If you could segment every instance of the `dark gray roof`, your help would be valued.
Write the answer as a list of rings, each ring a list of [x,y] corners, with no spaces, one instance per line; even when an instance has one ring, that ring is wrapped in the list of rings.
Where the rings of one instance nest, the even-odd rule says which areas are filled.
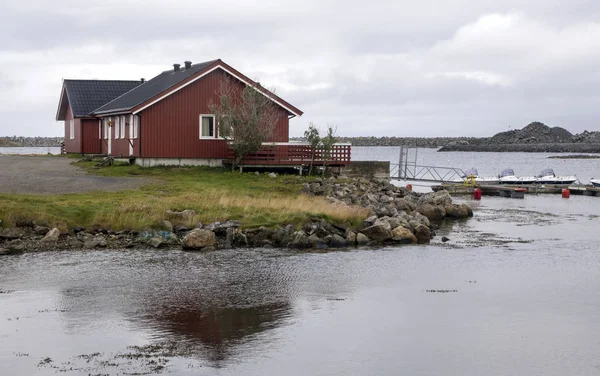
[[[64,84],[63,103],[59,104],[59,112],[57,118],[64,118],[67,104],[65,100],[67,98],[73,112],[74,117],[83,117],[88,116],[91,112],[136,87],[140,85],[141,81],[102,80],[79,80],[65,79]]]
[[[136,106],[161,93],[173,86],[204,69],[219,60],[213,60],[192,65],[188,70],[183,65],[178,71],[170,70],[162,72],[162,73],[132,90],[109,102],[96,109],[92,114],[99,114],[123,111],[129,111]]]

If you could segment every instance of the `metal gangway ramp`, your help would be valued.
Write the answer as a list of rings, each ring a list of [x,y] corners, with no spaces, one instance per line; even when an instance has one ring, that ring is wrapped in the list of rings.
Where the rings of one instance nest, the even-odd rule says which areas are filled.
[[[417,164],[418,148],[401,146],[399,153],[399,159],[397,164],[393,163],[390,164],[390,178],[393,180],[407,180],[429,182],[447,182],[455,180],[464,179],[465,175],[464,171],[459,168],[424,165]]]

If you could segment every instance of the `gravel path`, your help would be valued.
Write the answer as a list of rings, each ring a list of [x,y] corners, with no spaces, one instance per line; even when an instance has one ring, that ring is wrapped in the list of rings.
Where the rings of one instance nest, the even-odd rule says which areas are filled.
[[[47,194],[77,193],[95,191],[116,191],[136,188],[147,182],[145,178],[119,178],[94,176],[75,166],[71,165],[73,159],[65,158],[38,156],[24,156],[0,155],[0,193]]]

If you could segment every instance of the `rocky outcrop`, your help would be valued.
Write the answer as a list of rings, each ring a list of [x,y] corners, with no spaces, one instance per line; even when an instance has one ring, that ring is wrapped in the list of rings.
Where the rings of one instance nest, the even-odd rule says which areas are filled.
[[[521,129],[517,129],[499,133],[489,138],[484,138],[480,139],[476,142],[450,142],[444,145],[439,151],[461,151],[484,152],[562,152],[585,153],[600,153],[600,132],[595,131],[593,132],[585,131],[579,134],[574,135],[564,128],[558,127],[551,127],[539,122],[533,122]]]

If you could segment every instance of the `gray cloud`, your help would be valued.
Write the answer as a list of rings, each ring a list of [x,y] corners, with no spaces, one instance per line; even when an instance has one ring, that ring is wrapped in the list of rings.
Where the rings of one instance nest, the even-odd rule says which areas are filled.
[[[57,1],[33,0],[0,5],[4,28],[0,36],[0,135],[61,135],[62,125],[53,121],[62,78],[147,79],[170,67],[173,62],[190,59],[196,62],[219,57],[269,87],[276,87],[279,94],[306,112],[303,117],[292,120],[291,133],[299,136],[308,123],[336,124],[341,135],[487,135],[536,120],[578,131],[598,128],[600,73],[600,3],[583,0],[512,0],[396,1],[325,1],[309,0],[291,5],[276,1],[247,2],[242,0],[220,1],[217,6],[195,1],[123,0]],[[25,112],[29,115],[26,129],[21,120]]]

